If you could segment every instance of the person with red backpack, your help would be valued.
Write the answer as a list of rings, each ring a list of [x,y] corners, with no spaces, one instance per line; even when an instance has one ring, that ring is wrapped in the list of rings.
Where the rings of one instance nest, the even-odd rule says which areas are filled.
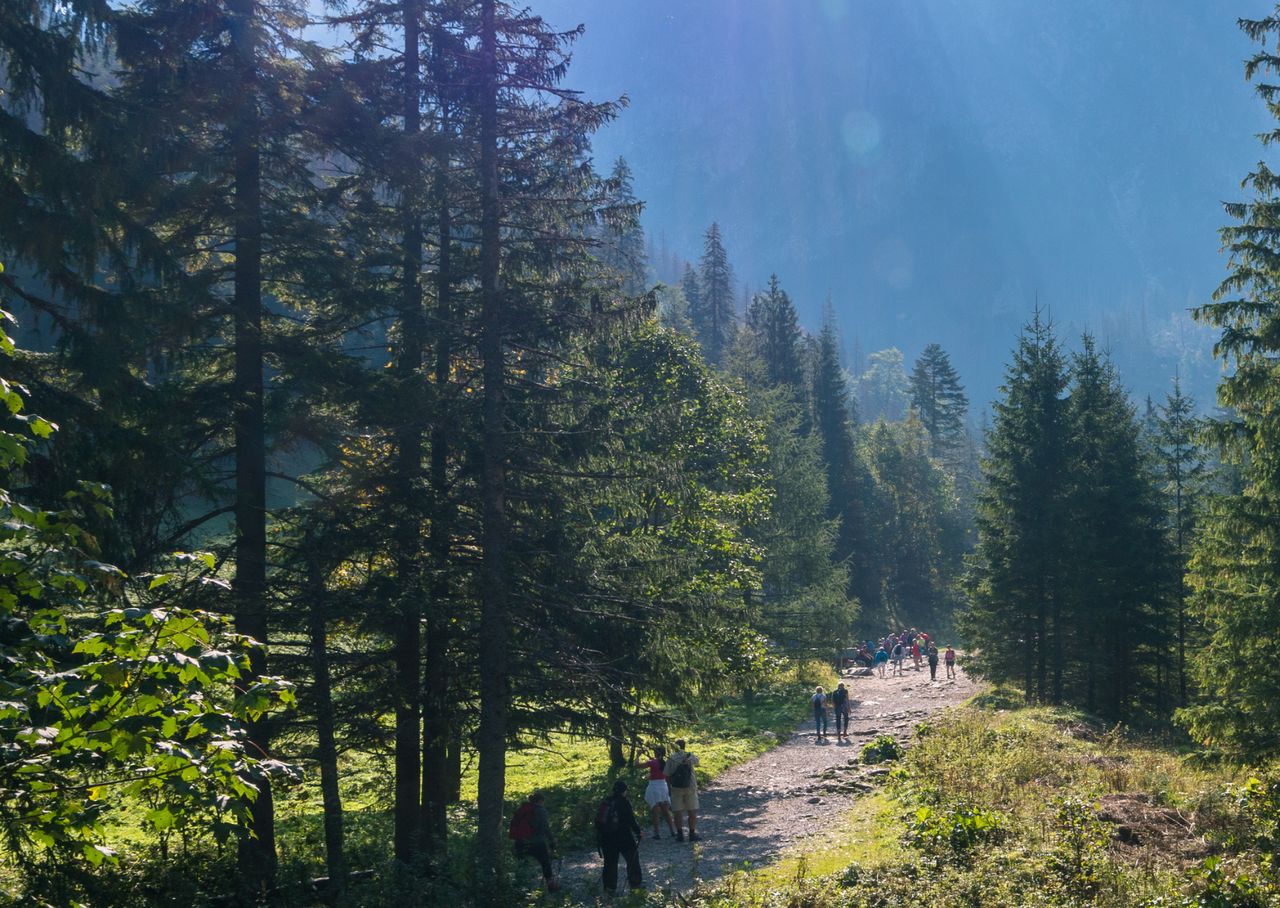
[[[618,880],[618,860],[620,856],[626,860],[628,887],[632,892],[643,888],[642,873],[638,848],[639,841],[643,838],[643,831],[637,822],[633,807],[627,795],[627,783],[620,779],[614,782],[612,795],[601,802],[597,811],[596,824],[597,848],[603,860],[603,888],[609,894],[616,892]]]
[[[557,846],[550,828],[549,817],[544,805],[545,795],[539,791],[534,791],[514,813],[510,822],[508,833],[513,842],[514,852],[517,858],[532,857],[539,862],[543,875],[544,883],[548,892],[557,892],[560,887],[554,876],[550,856]]]

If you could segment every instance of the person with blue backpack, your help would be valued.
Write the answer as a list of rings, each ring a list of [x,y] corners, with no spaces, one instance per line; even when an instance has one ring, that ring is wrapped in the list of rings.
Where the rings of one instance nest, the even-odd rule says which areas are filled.
[[[616,892],[618,881],[618,861],[620,856],[626,861],[628,888],[633,891],[644,889],[638,847],[639,842],[643,837],[643,831],[636,819],[634,809],[628,796],[626,782],[620,779],[614,783],[611,796],[602,802],[597,810],[596,827],[598,852],[603,860],[603,888],[609,894]]]

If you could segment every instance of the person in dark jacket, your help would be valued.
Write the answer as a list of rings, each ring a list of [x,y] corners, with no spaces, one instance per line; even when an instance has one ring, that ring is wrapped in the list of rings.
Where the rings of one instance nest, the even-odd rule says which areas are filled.
[[[551,858],[556,849],[556,841],[550,829],[549,816],[545,807],[545,794],[536,790],[519,809],[513,819],[510,834],[514,841],[514,850],[517,857],[532,857],[538,862],[541,868],[546,888],[549,892],[557,892],[560,887],[554,876]]]
[[[637,821],[632,804],[627,795],[626,781],[619,780],[614,783],[613,794],[602,807],[602,815],[597,830],[600,853],[603,859],[603,885],[606,892],[613,893],[617,890],[619,855],[626,860],[628,887],[633,891],[643,888],[642,875],[638,849],[638,844],[644,833]]]

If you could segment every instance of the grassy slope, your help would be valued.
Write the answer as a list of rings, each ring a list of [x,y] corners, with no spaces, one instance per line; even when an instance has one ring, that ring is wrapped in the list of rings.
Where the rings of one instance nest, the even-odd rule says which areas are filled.
[[[1079,714],[1063,710],[1020,708],[1015,699],[996,691],[927,724],[884,789],[862,799],[842,824],[798,847],[774,865],[723,882],[689,903],[710,906],[906,906],[932,903],[983,906],[1065,905],[1132,906],[1145,904],[1182,905],[1189,891],[1204,892],[1207,880],[1197,869],[1209,853],[1225,854],[1224,867],[1256,874],[1256,857],[1238,838],[1246,821],[1225,789],[1249,777],[1239,766],[1204,766],[1172,747],[1096,727]],[[965,838],[953,811],[966,804],[995,817],[999,829],[968,847],[953,848],[949,843]],[[948,835],[933,849],[909,844],[908,835],[920,811],[927,809]],[[1236,906],[1272,903],[1240,900],[1184,903]]]

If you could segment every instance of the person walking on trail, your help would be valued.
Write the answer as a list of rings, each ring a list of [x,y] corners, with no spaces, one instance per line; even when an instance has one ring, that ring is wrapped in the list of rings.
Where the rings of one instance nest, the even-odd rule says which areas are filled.
[[[665,773],[666,759],[666,752],[664,747],[660,745],[654,748],[654,756],[643,765],[649,770],[649,779],[644,796],[653,830],[654,840],[660,839],[659,828],[659,816],[663,819],[671,836],[675,838],[675,830],[670,811],[670,791]]]
[[[883,643],[874,655],[874,661],[878,671],[879,677],[884,678],[886,665],[889,660],[889,655]]]
[[[894,645],[891,655],[892,667],[892,676],[896,677],[903,675],[903,662],[905,657],[904,646],[900,641]]]
[[[936,646],[929,645],[928,650],[927,657],[930,673],[931,681],[936,681],[936,675],[939,659],[939,654]]]
[[[956,675],[955,673],[956,655],[954,649],[949,645],[946,650],[944,659],[946,670],[946,677],[949,679],[955,679]]]
[[[811,698],[815,723],[815,744],[827,738],[827,698],[822,687],[818,686]]]
[[[914,664],[914,669],[917,671],[921,670],[921,651],[920,644],[918,639],[914,639],[910,644],[910,649]]]
[[[848,740],[848,730],[850,718],[850,701],[849,692],[841,681],[831,695],[831,699],[834,715],[838,741],[842,739]]]
[[[685,740],[677,740],[675,744],[677,749],[668,759],[664,770],[670,791],[672,810],[675,822],[675,838],[677,842],[684,842],[684,818],[687,817],[688,838],[691,843],[701,840],[696,831],[697,813],[699,806],[695,769],[699,762],[697,755],[687,752]]]
[[[638,848],[643,832],[636,819],[633,807],[627,793],[627,783],[620,779],[614,782],[612,795],[603,801],[598,809],[596,825],[598,851],[603,860],[603,888],[608,893],[616,892],[618,881],[618,860],[620,856],[626,861],[628,888],[633,891],[643,888],[642,874]]]
[[[549,817],[544,805],[545,797],[541,791],[534,791],[514,813],[510,822],[508,835],[514,842],[514,852],[517,858],[532,857],[540,864],[547,892],[557,892],[560,887],[553,873],[551,857],[556,848],[556,841],[550,829]]]

